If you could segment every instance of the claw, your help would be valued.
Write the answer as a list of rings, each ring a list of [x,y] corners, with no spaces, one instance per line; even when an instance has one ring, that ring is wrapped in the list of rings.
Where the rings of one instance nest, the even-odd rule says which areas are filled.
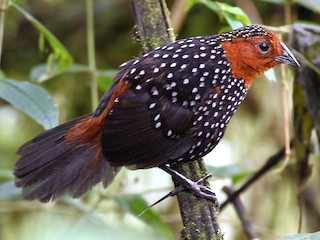
[[[186,188],[182,185],[179,186],[172,190],[167,194],[152,204],[147,208],[141,212],[138,216],[139,217],[144,214],[147,210],[151,209],[151,208],[159,203],[165,199],[169,197],[172,197],[183,191]]]
[[[165,199],[169,197],[172,197],[185,190],[186,189],[188,189],[194,192],[196,196],[201,197],[199,198],[204,198],[211,201],[216,202],[217,200],[215,193],[210,189],[202,185],[199,184],[213,175],[209,173],[195,182],[187,178],[178,172],[164,165],[162,165],[158,167],[160,168],[168,173],[178,180],[178,181],[182,184],[172,190],[167,194],[152,204],[147,208],[141,212],[138,216],[139,217],[145,213],[145,212]]]
[[[210,189],[204,186],[199,184],[208,178],[212,176],[211,173],[208,174],[203,177],[197,181],[195,182],[187,178],[178,172],[172,169],[165,165],[162,165],[158,167],[160,168],[168,173],[182,184],[178,187],[180,191],[178,191],[180,192],[185,189],[188,189],[194,192],[196,196],[210,200],[215,202],[217,199],[214,192]],[[180,190],[182,185],[184,189]],[[175,189],[174,190],[170,192],[170,193],[174,191]],[[175,193],[176,195],[178,192]]]

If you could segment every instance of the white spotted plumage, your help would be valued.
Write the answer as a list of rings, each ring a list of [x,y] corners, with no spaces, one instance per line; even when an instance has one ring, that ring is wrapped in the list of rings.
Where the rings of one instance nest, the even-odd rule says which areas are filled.
[[[152,117],[154,131],[162,131],[164,136],[170,141],[173,139],[177,139],[191,133],[181,133],[175,128],[168,128],[166,120],[166,115],[161,113],[166,109],[176,106],[189,110],[194,116],[190,121],[190,126],[193,130],[191,136],[193,143],[190,147],[189,151],[173,160],[178,161],[190,160],[192,158],[202,156],[212,150],[222,137],[226,126],[239,105],[245,97],[247,93],[243,79],[236,79],[232,74],[229,63],[226,58],[224,49],[220,45],[221,40],[218,35],[209,37],[197,37],[180,40],[166,45],[140,57],[126,63],[124,69],[130,67],[127,79],[132,79],[135,89],[138,93],[145,94],[147,92],[151,102],[147,106],[147,110],[154,116]],[[230,39],[229,35],[223,37]],[[151,79],[149,82],[145,79]]]

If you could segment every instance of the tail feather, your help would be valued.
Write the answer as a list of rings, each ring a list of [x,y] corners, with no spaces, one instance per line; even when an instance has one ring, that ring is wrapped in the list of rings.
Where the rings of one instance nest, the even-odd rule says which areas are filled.
[[[65,136],[61,133],[66,133],[69,129],[82,120],[91,116],[88,114],[72,120],[56,127],[48,130],[40,134],[31,140],[20,147],[17,152],[20,155],[28,155],[34,152],[35,151],[43,148],[47,148],[49,142],[53,144],[57,141],[61,140]],[[59,131],[56,130],[59,129]]]
[[[98,183],[103,181],[105,185],[111,183],[120,168],[113,167],[103,158],[99,135],[87,135],[90,139],[81,138],[83,132],[71,132],[80,129],[85,130],[86,126],[93,127],[92,124],[85,123],[93,118],[91,115],[86,115],[66,123],[55,128],[47,131],[22,146],[17,153],[22,156],[17,163],[14,173],[16,177],[16,185],[23,188],[23,194],[25,198],[29,200],[38,199],[43,202],[47,202],[55,199],[67,193],[71,194],[74,197],[79,197],[85,193]],[[68,139],[69,133],[75,138]],[[100,131],[92,131],[99,134]]]
[[[63,142],[57,143],[56,142],[51,144],[46,148],[43,148],[35,151],[29,155],[22,155],[21,159],[20,160],[16,166],[15,172],[17,177],[24,177],[32,172],[33,172],[34,175],[38,171],[51,165],[54,160],[58,158],[63,154],[67,154],[69,149],[67,148]],[[65,161],[59,162],[59,164],[67,164],[66,160]],[[58,162],[55,163],[57,166]]]

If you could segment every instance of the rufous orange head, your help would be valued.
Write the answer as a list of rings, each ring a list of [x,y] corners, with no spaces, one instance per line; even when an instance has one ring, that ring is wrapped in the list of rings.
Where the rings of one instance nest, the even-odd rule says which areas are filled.
[[[246,87],[250,87],[254,79],[260,76],[269,69],[281,63],[293,65],[299,67],[299,63],[288,48],[275,33],[259,25],[251,25],[226,33],[221,34],[221,45],[224,47],[226,56],[231,65],[232,73],[239,79],[244,79]]]

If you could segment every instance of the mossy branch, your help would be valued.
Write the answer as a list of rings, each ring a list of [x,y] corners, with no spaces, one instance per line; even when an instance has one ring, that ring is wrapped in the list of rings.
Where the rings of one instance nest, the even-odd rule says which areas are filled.
[[[216,203],[209,200],[197,198],[192,192],[184,191],[177,195],[184,227],[181,233],[181,239],[210,239],[219,240],[223,239],[220,230],[217,220],[219,209]],[[149,51],[154,48],[174,40],[174,36],[171,26],[170,28],[169,13],[164,0],[133,0],[133,6],[136,22],[137,37],[140,41],[143,52]],[[207,172],[202,159],[201,159],[187,163],[179,163],[170,166],[188,178],[195,181],[205,176]],[[173,180],[176,187],[180,183]],[[208,186],[208,182],[204,183]]]

